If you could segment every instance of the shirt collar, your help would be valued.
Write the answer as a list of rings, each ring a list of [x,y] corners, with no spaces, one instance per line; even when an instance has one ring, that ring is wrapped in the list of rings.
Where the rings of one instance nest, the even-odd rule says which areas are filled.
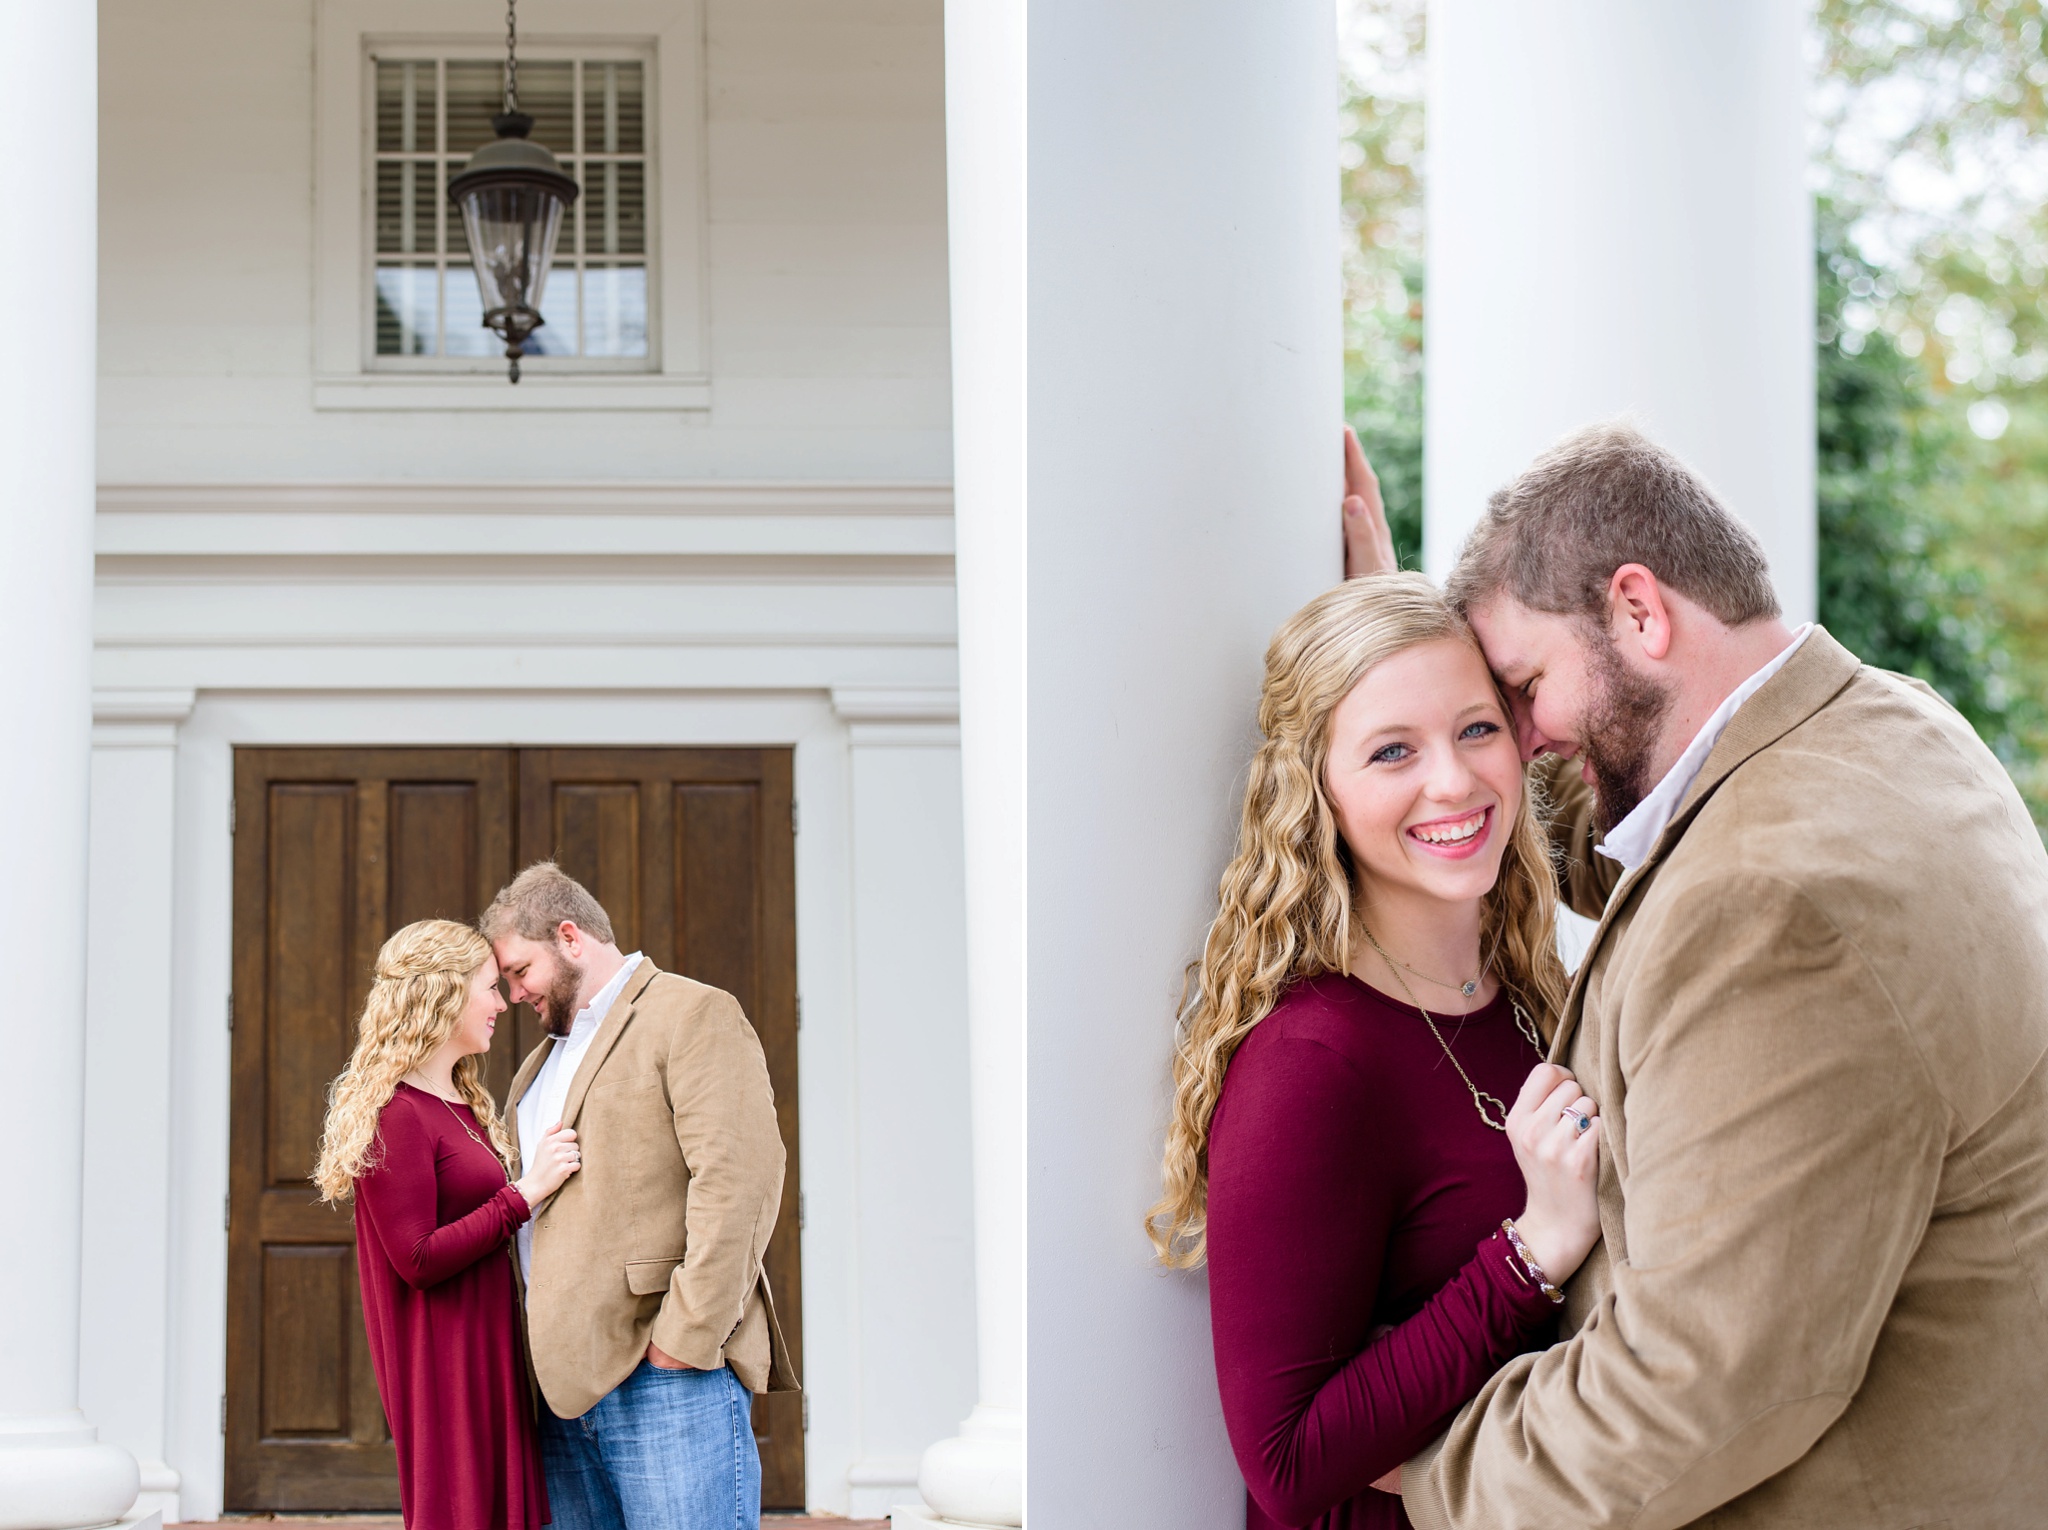
[[[1631,872],[1641,865],[1678,811],[1714,747],[1739,708],[1769,681],[1790,659],[1814,628],[1813,623],[1802,624],[1786,647],[1741,684],[1720,704],[1660,781],[1621,822],[1610,829],[1596,849]]]
[[[588,1005],[579,1010],[572,1023],[570,1038],[593,1032],[617,1000],[623,989],[642,959],[642,953],[634,952],[625,958],[621,968],[592,998]]]

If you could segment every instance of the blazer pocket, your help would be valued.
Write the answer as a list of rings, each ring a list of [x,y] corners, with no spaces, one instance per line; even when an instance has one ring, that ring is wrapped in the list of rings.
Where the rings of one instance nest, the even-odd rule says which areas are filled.
[[[665,1293],[669,1289],[671,1273],[682,1261],[680,1257],[663,1259],[630,1261],[624,1265],[628,1289],[635,1295],[657,1295]]]

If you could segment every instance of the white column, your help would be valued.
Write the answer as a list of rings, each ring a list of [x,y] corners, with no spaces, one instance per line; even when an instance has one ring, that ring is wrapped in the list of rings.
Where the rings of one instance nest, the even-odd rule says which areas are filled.
[[[948,125],[963,744],[983,1404],[959,1439],[929,1453],[921,1483],[932,1506],[955,1519],[1015,1525],[1025,1504],[999,1473],[1019,1406],[1029,1415],[1028,1502],[1033,1524],[1211,1527],[1241,1526],[1244,1499],[1219,1416],[1202,1278],[1159,1271],[1139,1222],[1156,1189],[1178,973],[1200,942],[1230,839],[1265,645],[1278,622],[1339,573],[1333,525],[1340,409],[1334,19],[1326,0],[1030,0],[948,4]],[[985,1498],[940,1499],[968,1462],[984,1469]]]
[[[1812,617],[1815,601],[1813,235],[1806,167],[1804,7],[1781,0],[1552,0],[1434,0],[1429,11],[1426,502],[1427,566],[1441,577],[1490,493],[1565,431],[1624,413],[1695,466],[1763,540],[1783,602],[1794,621]]]
[[[1024,894],[1026,302],[1026,0],[945,0],[945,46],[957,589],[958,593],[970,1103],[972,1113],[977,1403],[955,1436],[928,1448],[919,1467],[918,1490],[934,1514],[897,1510],[897,1527],[953,1523],[1019,1526],[1024,1508]]]
[[[0,1008],[0,1054],[8,1058],[10,1138],[31,1157],[0,1177],[0,1226],[10,1230],[0,1269],[0,1528],[44,1530],[109,1522],[127,1510],[137,1495],[137,1465],[125,1451],[100,1443],[78,1404],[78,1370],[94,464],[96,207],[96,18],[92,5],[5,0],[0,5],[0,57],[15,63],[0,97],[0,141],[14,146],[12,204],[32,211],[33,237],[0,238],[0,289],[9,302],[9,346],[0,377],[0,648],[6,656],[0,795],[13,814],[0,893],[0,919],[26,968],[15,1000]]]
[[[165,1462],[169,1331],[169,1246],[175,764],[179,724],[190,714],[195,698],[190,690],[94,692],[86,1037],[86,1078],[79,1392],[81,1404],[109,1439],[130,1450],[141,1462],[141,1508],[179,1518],[179,1475]]]

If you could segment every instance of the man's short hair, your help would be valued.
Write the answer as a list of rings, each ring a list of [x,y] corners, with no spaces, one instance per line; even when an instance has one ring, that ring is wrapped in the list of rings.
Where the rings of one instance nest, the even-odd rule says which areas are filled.
[[[551,861],[540,861],[528,867],[498,893],[479,920],[479,930],[492,943],[513,933],[532,941],[557,941],[559,925],[566,920],[606,943],[614,942],[614,930],[607,914],[590,892]]]
[[[1706,483],[1672,454],[1624,423],[1604,423],[1574,433],[1553,446],[1512,482],[1490,496],[1486,511],[1466,541],[1445,593],[1465,613],[1504,593],[1532,610],[1585,617],[1605,627],[1613,572],[1635,562],[1731,627],[1781,614],[1762,547],[1755,535],[1723,506]]]

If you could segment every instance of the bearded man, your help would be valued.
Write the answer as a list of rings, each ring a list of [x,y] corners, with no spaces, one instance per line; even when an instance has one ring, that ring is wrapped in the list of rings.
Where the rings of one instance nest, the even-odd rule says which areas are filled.
[[[2048,854],[2007,774],[1962,718],[1922,683],[1866,667],[1818,627],[1784,624],[1759,544],[1685,465],[1629,428],[1607,425],[1567,438],[1491,499],[1449,582],[1513,708],[1524,753],[1551,782],[1567,903],[1599,920],[1550,1050],[1600,1103],[1605,1140],[1598,1191],[1604,1241],[1570,1284],[1561,1344],[1509,1364],[1399,1476],[1407,1513],[1421,1530],[1533,1527],[2013,1527],[2048,1517]],[[1348,441],[1347,563],[1365,573],[1393,562],[1369,468]]]
[[[736,998],[619,951],[607,913],[589,892],[550,861],[530,866],[498,894],[480,921],[514,1002],[531,1001],[548,1035],[521,1065],[507,1098],[522,1162],[551,1130],[574,1128],[581,1166],[516,1234],[530,1359],[539,1390],[543,1466],[555,1530],[752,1530],[760,1518],[760,1463],[751,1424],[752,1393],[796,1388],[762,1263],[779,1206],[785,1160],[763,1051]]]

